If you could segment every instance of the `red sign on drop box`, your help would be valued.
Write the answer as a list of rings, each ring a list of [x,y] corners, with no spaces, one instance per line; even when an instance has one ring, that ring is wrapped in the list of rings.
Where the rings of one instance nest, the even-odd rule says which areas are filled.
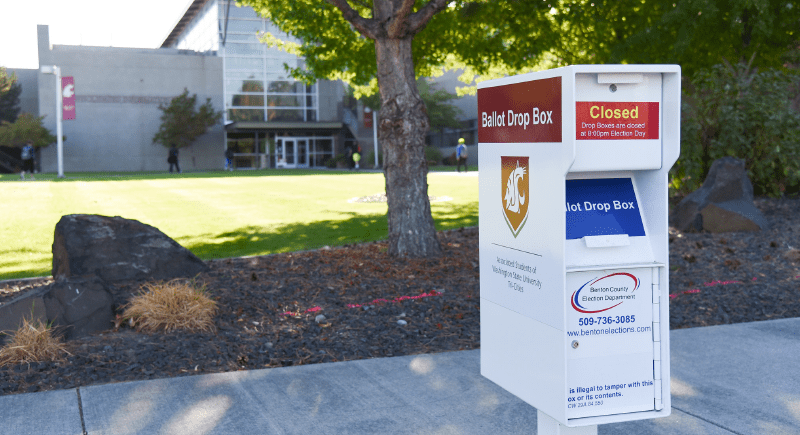
[[[576,102],[576,140],[636,140],[659,139],[659,102]]]

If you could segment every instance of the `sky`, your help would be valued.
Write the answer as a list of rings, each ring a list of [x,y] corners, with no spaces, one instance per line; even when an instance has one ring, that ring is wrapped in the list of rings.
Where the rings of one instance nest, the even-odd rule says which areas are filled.
[[[133,1],[111,0],[0,0],[0,67],[35,69],[39,68],[37,48],[37,24],[50,25],[50,43],[54,45],[74,45],[155,48],[159,47],[190,4],[192,0],[139,0]]]

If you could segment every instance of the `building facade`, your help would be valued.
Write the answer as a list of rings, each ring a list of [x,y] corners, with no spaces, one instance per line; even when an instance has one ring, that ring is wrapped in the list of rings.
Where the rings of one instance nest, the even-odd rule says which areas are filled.
[[[223,121],[179,153],[182,170],[222,169],[226,148],[234,150],[234,167],[241,169],[324,167],[333,158],[358,144],[366,154],[373,150],[373,130],[364,124],[362,107],[349,97],[342,82],[321,80],[311,86],[294,80],[283,66],[303,67],[304,59],[260,43],[258,35],[265,31],[288,42],[294,40],[248,7],[239,7],[231,0],[194,0],[166,37],[160,49],[149,49],[50,45],[48,26],[38,26],[39,66],[55,65],[61,67],[62,75],[74,77],[76,101],[76,119],[63,121],[65,171],[158,171],[166,169],[167,148],[151,142],[161,123],[159,104],[166,104],[185,89],[198,96],[199,104],[209,99],[216,110],[223,112]],[[44,125],[55,133],[57,95],[55,77],[37,71],[38,113],[45,116]],[[42,150],[40,166],[44,172],[56,171],[56,146]],[[465,117],[474,119],[475,106],[468,101],[458,103],[466,106]],[[442,136],[431,144],[445,147],[456,144]],[[30,97],[30,90],[23,89],[23,98]]]

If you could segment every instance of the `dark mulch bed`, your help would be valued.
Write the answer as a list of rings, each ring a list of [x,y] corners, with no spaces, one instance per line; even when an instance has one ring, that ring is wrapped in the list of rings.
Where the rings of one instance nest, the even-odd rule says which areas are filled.
[[[220,306],[215,333],[193,333],[145,334],[126,328],[68,342],[69,355],[62,361],[0,368],[0,395],[68,388],[105,383],[241,370],[479,348],[479,284],[477,227],[439,233],[445,255],[435,260],[388,259],[385,241],[309,252],[213,261],[209,262],[212,271],[199,276]],[[692,234],[670,231],[670,324],[673,329],[800,316],[800,225],[800,200],[758,200],[757,204],[773,227],[758,233]],[[10,297],[11,287],[0,285],[0,300]],[[134,291],[136,286],[120,289]]]

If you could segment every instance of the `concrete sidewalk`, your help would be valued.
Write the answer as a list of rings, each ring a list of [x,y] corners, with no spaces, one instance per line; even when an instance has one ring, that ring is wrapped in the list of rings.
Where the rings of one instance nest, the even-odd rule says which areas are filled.
[[[479,375],[479,350],[376,359],[113,384],[68,390],[0,397],[0,434],[323,434],[490,434],[536,434],[536,410]],[[800,318],[671,331],[672,393],[673,412],[669,418],[599,426],[599,434],[800,434],[800,376],[796,375],[800,358]]]

